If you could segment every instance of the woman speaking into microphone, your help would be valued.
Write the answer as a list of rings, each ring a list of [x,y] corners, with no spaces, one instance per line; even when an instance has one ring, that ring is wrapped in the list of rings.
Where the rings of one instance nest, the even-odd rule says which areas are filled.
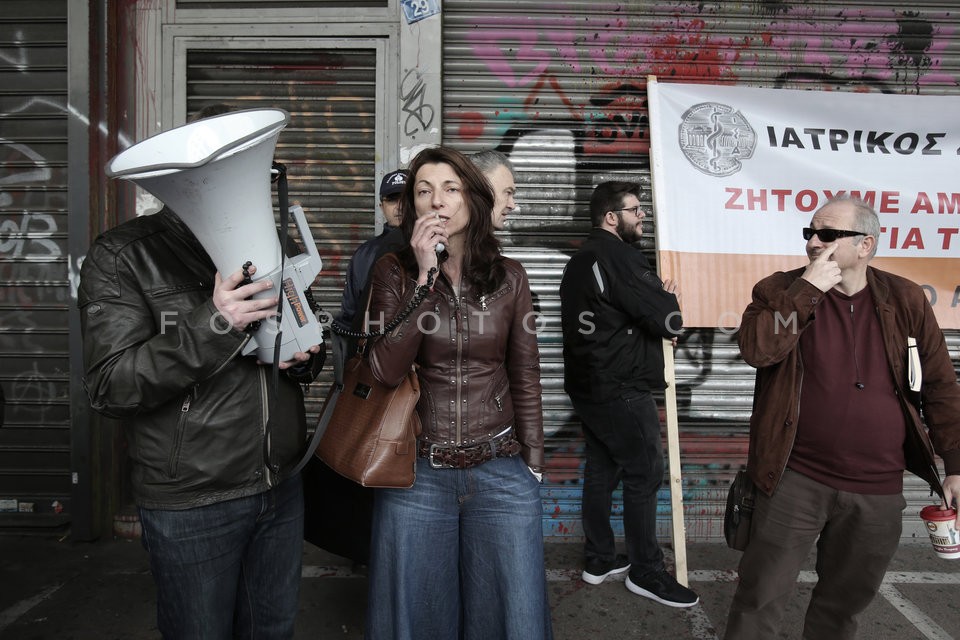
[[[374,374],[385,384],[397,384],[415,364],[422,390],[417,409],[422,424],[414,486],[409,489],[379,489],[375,497],[366,632],[368,640],[507,638],[541,640],[552,637],[545,583],[539,481],[545,464],[539,357],[529,282],[521,264],[502,255],[490,221],[494,198],[488,181],[461,152],[439,146],[421,151],[410,164],[410,178],[401,197],[402,228],[407,245],[396,254],[381,258],[372,270],[371,317],[394,318],[421,287],[432,287],[422,303],[399,328],[374,342],[369,356]]]

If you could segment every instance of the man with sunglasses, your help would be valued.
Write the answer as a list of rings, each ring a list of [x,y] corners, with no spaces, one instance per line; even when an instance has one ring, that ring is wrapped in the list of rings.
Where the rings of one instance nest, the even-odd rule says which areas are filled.
[[[806,612],[802,637],[810,640],[855,638],[858,617],[875,596],[901,537],[904,468],[920,476],[943,498],[942,507],[955,506],[960,493],[960,388],[942,333],[922,289],[913,282],[868,266],[877,249],[880,225],[874,209],[859,199],[839,196],[821,207],[803,231],[809,262],[805,267],[769,276],[756,284],[737,337],[744,360],[757,369],[747,469],[758,489],[749,542],[739,564],[740,579],[727,622],[725,640],[777,638],[782,615],[808,553],[816,541],[818,581]],[[915,348],[922,373],[922,386],[910,384],[910,353]],[[946,475],[941,485],[933,451],[943,457]],[[920,417],[920,405],[929,436]]]
[[[581,578],[589,584],[598,585],[611,575],[627,573],[626,587],[633,593],[671,607],[689,607],[698,603],[698,596],[665,570],[664,558],[656,536],[657,493],[664,475],[659,415],[653,392],[665,389],[662,339],[674,339],[683,327],[675,285],[672,281],[661,282],[640,250],[631,245],[640,239],[644,214],[640,204],[641,189],[637,183],[605,182],[595,188],[590,201],[592,232],[565,268],[560,288],[565,388],[581,421],[585,442],[585,460],[582,499],[582,520],[585,539],[585,566]],[[626,555],[618,555],[610,522],[613,490],[623,481],[623,514]]]

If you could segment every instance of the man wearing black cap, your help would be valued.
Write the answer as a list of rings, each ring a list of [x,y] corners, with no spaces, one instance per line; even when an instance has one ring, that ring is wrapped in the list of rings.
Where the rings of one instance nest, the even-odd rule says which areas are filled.
[[[370,270],[378,258],[387,253],[402,248],[403,238],[399,231],[400,217],[399,201],[401,193],[407,184],[407,172],[403,170],[395,170],[385,175],[379,188],[379,203],[385,218],[385,224],[381,234],[363,243],[354,253],[348,267],[341,308],[340,323],[348,326],[352,324],[362,301],[362,295],[366,286]]]

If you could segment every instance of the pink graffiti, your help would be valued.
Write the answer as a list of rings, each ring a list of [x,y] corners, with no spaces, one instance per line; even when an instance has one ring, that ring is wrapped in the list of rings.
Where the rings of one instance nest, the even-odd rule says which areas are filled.
[[[500,130],[549,121],[582,123],[583,154],[645,154],[649,148],[646,120],[645,81],[648,74],[679,81],[716,83],[739,82],[859,91],[920,92],[921,85],[956,84],[958,78],[942,69],[942,60],[957,29],[950,14],[879,8],[849,8],[831,12],[815,5],[787,3],[737,3],[738,9],[705,8],[703,3],[681,2],[659,4],[642,13],[631,11],[629,4],[597,3],[589,14],[559,13],[552,4],[536,14],[479,17],[473,30],[465,34],[473,55],[503,87],[514,90],[492,114]],[[465,141],[484,137],[488,116],[475,111],[449,114],[460,121],[459,134]],[[763,24],[760,32],[742,30],[743,21]]]
[[[678,21],[670,20],[655,26],[654,30],[634,28],[626,17],[611,20],[598,9],[595,15],[579,18],[571,16],[542,16],[534,20],[522,17],[493,17],[480,20],[479,28],[468,34],[473,53],[507,87],[515,88],[535,85],[540,74],[590,73],[601,78],[637,78],[661,69],[666,70],[665,63],[701,61],[696,64],[708,75],[726,75],[737,56],[728,39],[713,41],[701,33],[705,24],[702,20]]]
[[[722,33],[735,18],[706,12],[700,2],[662,4],[641,15],[627,13],[621,4],[598,5],[590,15],[495,16],[479,19],[476,29],[467,34],[474,54],[506,88],[534,87],[540,76],[589,73],[600,78],[635,78],[650,74],[666,77],[715,81],[734,80],[746,69],[759,67],[793,69],[804,67],[820,72],[843,72],[852,77],[867,75],[890,82],[938,68],[956,29],[947,15],[913,14],[893,9],[843,9],[831,15],[816,7],[794,5],[774,15],[757,37],[750,35],[735,36]],[[935,23],[928,36],[906,29]],[[917,77],[918,83],[944,81],[940,74],[929,78]],[[923,51],[909,50],[920,43]]]

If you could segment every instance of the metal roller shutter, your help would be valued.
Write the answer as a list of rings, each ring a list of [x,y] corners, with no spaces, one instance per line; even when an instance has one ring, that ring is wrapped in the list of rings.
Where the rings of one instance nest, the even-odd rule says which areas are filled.
[[[70,404],[68,307],[72,303],[67,263],[67,0],[42,0],[29,2],[6,2],[0,22],[0,154],[3,170],[0,174],[0,362],[0,383],[6,399],[5,415],[0,433],[0,530],[45,530],[64,525],[68,519],[71,491]]]
[[[610,3],[518,0],[447,0],[444,4],[443,57],[444,142],[468,153],[494,147],[511,154],[518,170],[518,201],[521,207],[502,236],[507,252],[525,263],[544,318],[540,335],[549,465],[544,486],[544,533],[550,537],[580,536],[579,504],[582,475],[582,438],[563,389],[558,287],[564,263],[588,230],[587,203],[594,184],[619,176],[649,184],[646,75],[677,81],[902,93],[958,93],[960,16],[954,2],[918,2],[905,9],[902,2],[841,3],[649,2]],[[688,329],[675,352],[687,540],[718,540],[722,535],[722,514],[727,486],[737,466],[745,461],[754,371],[743,363],[730,332],[719,329]],[[907,474],[904,537],[923,536],[916,513],[931,499],[921,482]],[[658,529],[664,539],[670,535],[669,493],[663,488]],[[652,254],[656,215],[648,217],[643,248]],[[952,356],[960,362],[960,332],[947,331]]]
[[[389,0],[176,0],[177,9],[261,9],[269,7],[269,9],[298,8],[315,8],[326,9],[340,7],[373,7],[378,8],[387,6]]]

